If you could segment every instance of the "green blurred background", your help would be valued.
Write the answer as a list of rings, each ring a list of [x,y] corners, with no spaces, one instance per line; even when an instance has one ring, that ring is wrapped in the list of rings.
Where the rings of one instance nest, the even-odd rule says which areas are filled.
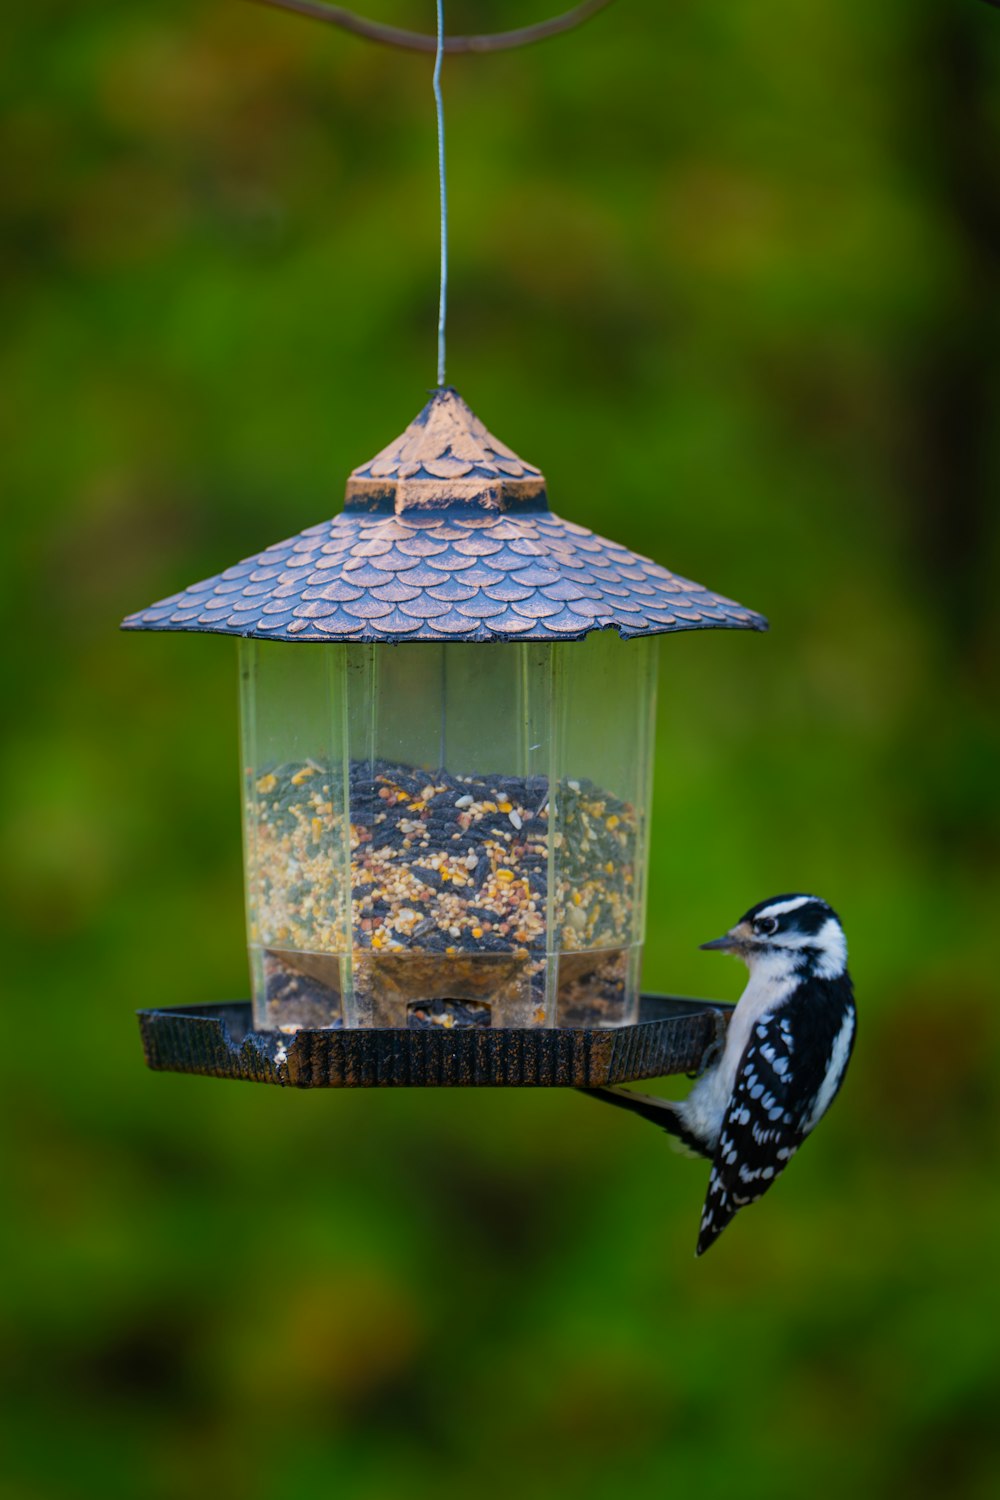
[[[8,1441],[1,1491],[12,1500],[357,1497],[704,1495],[994,1497],[1000,1488],[1000,1143],[997,1130],[998,720],[996,697],[1000,350],[1000,13],[974,0],[622,0],[579,32],[531,50],[446,64],[453,250],[449,375],[497,434],[546,471],[555,508],[769,614],[771,636],[685,635],[663,643],[647,988],[736,998],[742,972],[695,946],[772,892],[815,888],[843,912],[862,1014],[858,1055],[834,1113],[767,1202],[742,1216],[704,1262],[691,1258],[706,1173],[646,1126],[562,1091],[299,1094],[144,1071],[132,1009],[245,995],[233,645],[225,639],[118,635],[120,616],[334,512],[347,472],[403,429],[434,382],[437,216],[430,63],[236,0],[6,0],[2,30],[0,451],[5,477],[2,859],[6,990]],[[544,15],[543,0],[449,4],[453,30],[513,25]],[[367,0],[378,18],[432,27],[432,0]]]

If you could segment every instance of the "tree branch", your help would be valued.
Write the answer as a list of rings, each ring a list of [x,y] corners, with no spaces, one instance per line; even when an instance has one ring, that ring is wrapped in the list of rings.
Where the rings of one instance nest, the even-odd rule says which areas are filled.
[[[414,51],[433,53],[436,49],[435,35],[409,31],[370,20],[342,7],[324,3],[320,0],[253,0],[257,3],[289,11],[336,26],[351,33],[379,43]],[[487,53],[521,47],[574,29],[608,6],[613,0],[584,0],[569,11],[533,25],[497,33],[473,36],[453,36],[445,39],[444,50],[448,53]]]

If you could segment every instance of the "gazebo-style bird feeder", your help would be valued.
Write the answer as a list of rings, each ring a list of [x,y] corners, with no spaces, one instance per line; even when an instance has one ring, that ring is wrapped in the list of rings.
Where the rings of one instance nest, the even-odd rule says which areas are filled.
[[[764,629],[763,617],[551,512],[543,475],[491,435],[455,391],[439,389],[399,439],[351,474],[341,514],[126,619],[127,629],[211,632],[240,637],[246,893],[254,1028],[281,1037],[330,1028],[413,1030],[599,1028],[638,1021],[651,795],[657,640],[664,633],[709,628]]]
[[[140,1013],[150,1065],[296,1084],[435,1083],[606,1083],[694,1068],[716,1032],[720,1006],[641,997],[658,637],[707,628],[765,630],[763,617],[549,510],[544,475],[492,436],[455,390],[442,384],[402,436],[350,475],[342,513],[125,619],[125,629],[226,634],[239,637],[246,901],[253,1004]]]

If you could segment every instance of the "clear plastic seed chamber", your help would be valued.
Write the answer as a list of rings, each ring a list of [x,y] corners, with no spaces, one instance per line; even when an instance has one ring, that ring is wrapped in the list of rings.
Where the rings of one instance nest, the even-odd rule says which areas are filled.
[[[543,476],[493,437],[454,391],[441,388],[398,441],[350,475],[344,512],[126,620],[126,628],[203,631],[240,636],[242,798],[249,953],[255,1027],[285,1034],[304,1028],[510,1028],[615,1026],[635,1021],[640,995],[659,635],[693,628],[765,628],[762,617],[549,511]]]
[[[637,1010],[647,859],[656,641],[602,632],[573,643],[449,643],[292,645],[253,641],[240,645],[248,924],[257,1026],[590,1025],[633,1020]]]

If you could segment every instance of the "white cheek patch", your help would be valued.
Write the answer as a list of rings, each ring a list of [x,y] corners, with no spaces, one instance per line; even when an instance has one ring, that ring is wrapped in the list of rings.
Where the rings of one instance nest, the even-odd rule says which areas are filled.
[[[816,967],[816,973],[822,978],[836,978],[845,971],[847,960],[847,945],[843,931],[838,922],[831,918],[824,924],[815,941],[821,953],[820,961]]]
[[[847,944],[843,931],[838,921],[832,917],[827,919],[822,928],[816,934],[782,934],[775,939],[775,947],[769,951],[790,954],[805,949],[815,949],[819,955],[814,972],[820,978],[837,978],[845,971],[847,959]]]

